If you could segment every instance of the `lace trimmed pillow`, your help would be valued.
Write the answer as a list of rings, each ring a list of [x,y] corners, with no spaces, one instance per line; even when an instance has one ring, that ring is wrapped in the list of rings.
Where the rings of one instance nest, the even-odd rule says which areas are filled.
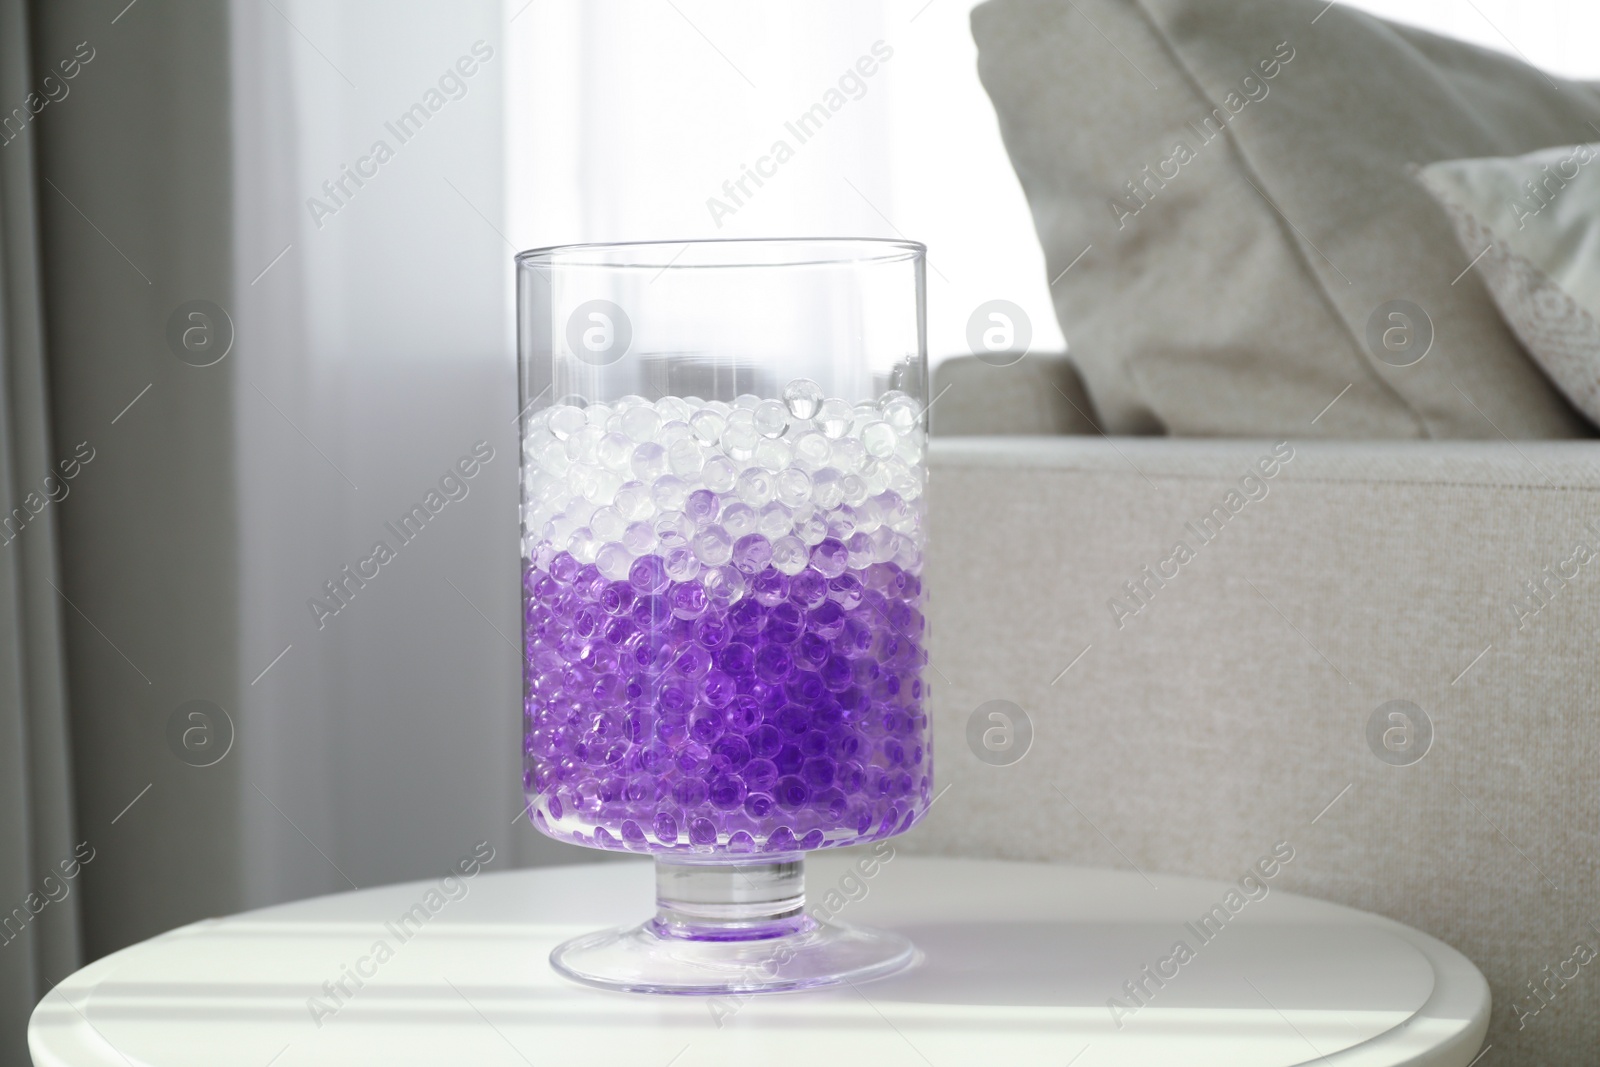
[[[1546,149],[1518,157],[1448,160],[1419,168],[1418,178],[1447,211],[1467,258],[1482,277],[1507,325],[1555,386],[1596,425],[1600,425],[1600,143]]]

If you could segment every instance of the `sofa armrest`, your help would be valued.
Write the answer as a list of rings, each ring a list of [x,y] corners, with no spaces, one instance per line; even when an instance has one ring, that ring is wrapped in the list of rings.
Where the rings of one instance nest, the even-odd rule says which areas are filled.
[[[937,788],[949,788],[906,847],[940,853],[1091,863],[1236,880],[1278,841],[1295,849],[1274,885],[1375,911],[1436,935],[1472,957],[1490,980],[1496,1003],[1489,1041],[1543,1063],[1582,1063],[1600,1029],[1600,980],[1569,982],[1540,1019],[1519,1031],[1517,1010],[1541,1006],[1524,983],[1573,956],[1575,943],[1599,946],[1600,854],[1600,648],[1600,447],[1590,443],[1299,443],[1083,438],[936,440],[933,444],[927,581]],[[1032,750],[1011,766],[982,762],[969,746],[969,719],[990,700],[1014,701],[1032,722]],[[1392,700],[1412,701],[1431,721],[1431,749],[1405,766],[1408,723],[1378,710]]]
[[[934,370],[934,404],[929,415],[933,431],[938,436],[1095,434],[1099,432],[1090,401],[1075,367],[1064,355],[1027,354],[1011,365],[991,365],[971,356],[954,357],[940,362]]]

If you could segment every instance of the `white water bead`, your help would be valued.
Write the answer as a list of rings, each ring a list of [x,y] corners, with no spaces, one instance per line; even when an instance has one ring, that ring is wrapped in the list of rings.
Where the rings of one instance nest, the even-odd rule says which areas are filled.
[[[826,438],[833,440],[842,437],[849,431],[853,422],[853,411],[847,402],[837,398],[830,398],[823,402],[816,419],[819,429]]]
[[[652,406],[642,404],[628,408],[621,417],[622,430],[630,438],[637,443],[651,442],[665,423]]]
[[[771,564],[783,574],[791,576],[798,574],[808,566],[810,553],[806,544],[793,534],[776,538],[772,544],[772,555]]]
[[[881,459],[893,455],[899,440],[898,435],[893,427],[887,421],[877,420],[863,426],[860,437],[861,443],[870,456]]]
[[[569,503],[564,512],[567,518],[581,526],[586,526],[590,524],[592,516],[598,510],[596,505],[582,498],[576,498]]]
[[[816,416],[824,397],[821,387],[811,379],[797,378],[788,383],[784,391],[783,400],[791,416],[798,420],[809,420]]]
[[[856,530],[853,509],[847,506],[841,506],[830,513],[827,520],[828,536],[841,541],[847,541]]]
[[[842,475],[835,468],[827,467],[816,472],[812,477],[813,484],[812,501],[819,509],[832,509],[842,503],[843,499]]]
[[[772,472],[757,466],[748,467],[739,477],[735,488],[741,501],[753,507],[759,508],[772,501],[775,494],[774,477]]]
[[[678,441],[670,446],[667,451],[669,466],[673,473],[685,479],[694,479],[698,477],[704,465],[705,453],[699,442],[691,438]]]
[[[682,511],[684,507],[690,488],[681,478],[670,474],[663,474],[655,479],[652,488],[652,498],[657,508],[663,511]]]
[[[763,440],[758,444],[753,461],[758,465],[775,472],[785,470],[793,460],[793,446],[781,439],[771,440]]]
[[[549,427],[552,433],[559,439],[563,440],[582,429],[589,424],[583,409],[568,405],[562,405],[551,412]]]
[[[718,565],[706,569],[701,577],[702,585],[711,604],[720,608],[724,608],[742,599],[748,589],[748,583],[743,574],[733,567],[724,565]]]
[[[798,468],[790,467],[779,472],[775,479],[775,492],[778,500],[792,508],[796,507],[809,501],[811,492],[811,479],[807,472]]]
[[[736,482],[738,470],[732,461],[721,455],[714,455],[706,460],[700,477],[706,487],[718,493],[726,493],[732,490]]]
[[[624,518],[630,521],[636,521],[646,519],[654,513],[655,508],[651,495],[650,487],[642,482],[630,481],[619,488],[615,496],[615,505]]]
[[[691,546],[697,559],[705,566],[719,567],[731,560],[733,540],[721,525],[713,523],[702,528],[692,537]]]
[[[593,468],[584,498],[597,506],[611,504],[623,483],[623,478],[615,472],[601,468]]]
[[[589,425],[604,430],[611,416],[615,413],[610,405],[603,403],[590,403],[584,410]]]
[[[656,545],[656,533],[651,523],[640,521],[628,525],[620,542],[635,556],[643,555],[651,551]]]
[[[689,422],[692,431],[698,439],[708,445],[716,445],[720,441],[721,435],[726,427],[726,419],[718,413],[705,408],[691,415]]]
[[[758,516],[754,508],[741,502],[734,502],[724,507],[721,516],[721,524],[735,540],[756,531],[758,524]]]
[[[871,535],[874,562],[890,562],[898,552],[900,535],[888,526],[882,526]]]
[[[688,545],[697,531],[695,523],[682,511],[667,511],[659,514],[654,521],[654,531],[659,544],[668,547]]]
[[[633,450],[631,458],[631,470],[634,477],[646,481],[652,481],[667,474],[669,467],[666,449],[658,443],[651,441],[639,445]]]
[[[819,432],[810,431],[797,438],[794,444],[796,465],[808,472],[815,471],[825,465],[831,454],[831,442]]]
[[[844,503],[853,506],[859,506],[867,500],[869,494],[865,480],[859,474],[848,474],[843,477],[840,482]]]
[[[731,422],[722,435],[721,445],[724,451],[736,461],[748,461],[752,459],[761,440],[760,436],[753,426],[736,425]]]
[[[827,538],[827,522],[819,514],[813,514],[802,521],[797,520],[795,525],[796,533],[800,540],[809,546],[814,546]]]
[[[575,461],[593,462],[599,442],[604,437],[604,431],[592,426],[586,426],[568,437],[564,443],[565,449],[569,457]]]
[[[752,411],[760,404],[761,398],[753,394],[746,393],[738,395],[733,404],[733,408],[737,410]]]
[[[673,396],[666,396],[655,402],[654,406],[657,413],[666,424],[675,421],[686,421],[692,413],[694,409],[686,399]]]
[[[765,438],[779,438],[784,434],[789,422],[789,411],[782,402],[771,399],[760,401],[753,413],[753,423],[756,430]]]
[[[883,406],[883,417],[899,435],[908,434],[919,420],[921,413],[920,405],[914,400],[902,394],[887,401]]]
[[[793,527],[792,513],[788,507],[779,501],[774,500],[764,505],[759,512],[758,531],[770,541],[774,541],[790,532]]]
[[[687,439],[693,439],[694,435],[687,422],[680,420],[665,422],[655,440],[669,450],[677,442]]]
[[[575,531],[568,540],[567,550],[579,563],[586,564],[594,563],[600,545],[589,528],[583,527]]]
[[[567,456],[563,441],[552,437],[541,449],[538,458],[538,462],[541,468],[552,475],[558,477],[564,477],[571,466],[572,460]]]
[[[688,545],[678,545],[666,549],[662,554],[664,569],[668,577],[675,582],[682,582],[694,580],[701,573],[702,566]]]
[[[633,562],[633,557],[622,544],[614,541],[601,546],[594,562],[602,575],[611,581],[619,581],[626,578]]]
[[[603,542],[619,541],[627,527],[628,523],[613,504],[597,509],[589,521],[589,525],[597,537]]]
[[[631,468],[631,462],[635,444],[626,436],[619,432],[607,432],[602,436],[596,448],[595,453],[601,464],[619,473],[628,472]]]
[[[856,437],[848,436],[833,442],[830,454],[830,465],[844,474],[854,473],[860,470],[869,457],[862,442]]]

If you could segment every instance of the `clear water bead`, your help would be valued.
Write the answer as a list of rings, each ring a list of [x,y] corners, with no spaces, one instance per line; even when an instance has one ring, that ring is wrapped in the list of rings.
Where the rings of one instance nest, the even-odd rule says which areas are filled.
[[[558,438],[564,441],[568,437],[584,428],[588,423],[584,411],[578,407],[564,405],[552,411],[549,423],[550,430]]]
[[[853,422],[853,411],[848,403],[838,398],[830,398],[822,403],[817,418],[819,428],[824,436],[831,440],[839,439],[849,432]]]
[[[652,406],[641,404],[629,408],[621,417],[622,431],[630,438],[637,443],[652,441],[663,425],[663,420]]]
[[[717,444],[726,425],[725,416],[707,407],[693,414],[688,421],[693,433],[704,443],[710,445]]]
[[[723,434],[721,445],[729,456],[738,461],[748,461],[752,459],[761,439],[754,427],[730,424]]]
[[[666,450],[659,444],[652,441],[637,446],[631,457],[631,470],[634,477],[640,480],[651,481],[666,474],[669,466]]]
[[[771,472],[760,467],[750,467],[740,475],[737,484],[738,497],[746,504],[759,508],[772,500],[775,493],[774,478]]]
[[[879,459],[886,458],[894,454],[898,439],[895,428],[886,421],[879,420],[868,423],[862,430],[860,439],[868,454]]]
[[[753,426],[765,438],[777,438],[782,436],[787,428],[789,419],[789,412],[784,404],[776,400],[768,399],[760,402],[753,411]]]
[[[883,418],[900,435],[907,435],[917,423],[921,413],[920,408],[916,401],[905,395],[901,395],[889,400],[883,405]]]
[[[810,379],[800,378],[791,381],[786,387],[783,394],[784,402],[791,416],[798,420],[809,420],[816,416],[823,402],[824,394],[820,386]]]
[[[807,472],[797,468],[791,467],[780,471],[775,480],[775,492],[778,500],[790,507],[796,507],[809,501],[812,486],[811,479]]]

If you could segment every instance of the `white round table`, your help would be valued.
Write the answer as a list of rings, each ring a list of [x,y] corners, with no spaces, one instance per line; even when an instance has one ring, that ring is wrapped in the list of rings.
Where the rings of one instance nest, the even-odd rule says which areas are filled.
[[[667,997],[606,992],[571,984],[546,963],[552,945],[579,932],[640,921],[652,908],[653,875],[647,862],[485,873],[456,883],[420,882],[312,899],[184,927],[99,960],[65,980],[35,1008],[29,1033],[35,1067],[313,1067],[356,1064],[623,1065],[689,1067],[847,1063],[945,1067],[964,1064],[1266,1067],[1313,1062],[1339,1067],[1466,1067],[1477,1054],[1489,1021],[1489,988],[1474,965],[1448,945],[1390,920],[1275,890],[1228,911],[1229,883],[1068,866],[896,856],[865,878],[849,869],[859,856],[821,854],[808,859],[808,897],[839,904],[837,919],[898,929],[919,944],[925,959],[901,975],[853,987],[741,998]]]

